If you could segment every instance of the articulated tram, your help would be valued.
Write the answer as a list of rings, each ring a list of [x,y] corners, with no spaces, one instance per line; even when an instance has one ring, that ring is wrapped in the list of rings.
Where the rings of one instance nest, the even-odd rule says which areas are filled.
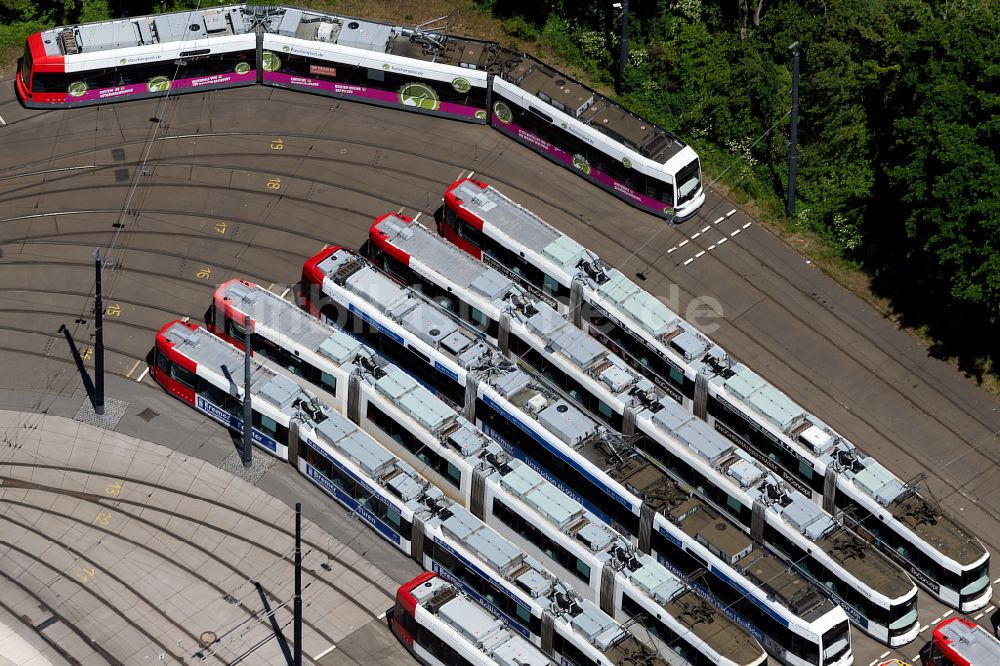
[[[439,574],[503,619],[511,628],[560,663],[599,666],[669,666],[641,636],[634,635],[547,572],[540,563],[510,543],[392,454],[343,416],[328,408],[318,397],[301,386],[293,375],[281,374],[274,365],[254,360],[249,389],[253,411],[252,438],[256,445],[280,459],[292,463],[308,479],[426,569]],[[157,335],[152,375],[166,390],[237,433],[243,431],[242,404],[247,389],[242,383],[245,354],[227,342],[198,326],[178,321],[167,324]]]
[[[235,5],[53,28],[30,36],[17,71],[16,88],[23,105],[32,108],[59,108],[246,85],[261,84],[488,125],[636,207],[665,219],[679,220],[693,215],[705,201],[698,155],[673,134],[631,113],[603,96],[541,62],[493,43],[458,37],[420,27],[408,28],[292,7]]]
[[[517,367],[479,337],[476,331],[436,307],[419,294],[392,281],[354,253],[340,248],[328,248],[305,263],[300,297],[309,311],[355,334],[440,395],[446,397],[515,458],[524,461],[548,481],[635,544],[640,552],[650,554],[709,599],[724,613],[747,628],[772,656],[787,664],[848,664],[853,661],[846,613],[808,579],[731,523],[687,486],[672,480],[625,441],[573,406],[545,382]]]
[[[500,324],[507,336],[497,338],[502,353],[520,360],[556,384],[592,416],[634,441],[634,445],[682,482],[689,485],[752,536],[768,544],[790,563],[831,591],[860,629],[894,648],[914,640],[918,632],[916,602],[917,588],[907,575],[872,546],[752,458],[666,396],[650,380],[633,372],[626,363],[501,274],[455,248],[423,227],[393,215],[384,216],[373,226],[372,237],[393,239],[382,243],[410,253],[410,263],[401,277],[439,297],[449,296]]]
[[[635,547],[521,461],[510,457],[501,447],[398,367],[377,356],[372,349],[259,286],[234,279],[217,288],[208,329],[240,346],[244,342],[249,318],[251,350],[312,383],[325,404],[332,405],[493,529],[543,563],[547,569],[621,623],[631,619],[645,626],[661,653],[695,666],[748,666],[766,663],[766,654],[753,637],[710,605],[650,556],[636,552]]]
[[[439,231],[458,245],[553,307],[673,398],[831,514],[839,513],[842,521],[892,559],[938,599],[967,613],[987,605],[992,593],[989,583],[989,554],[982,544],[912,486],[901,480],[742,364],[736,361],[663,304],[590,252],[485,184],[463,179],[447,190]],[[458,302],[464,299],[440,286],[445,283],[432,267],[416,268],[438,256],[417,227],[410,237],[387,231],[400,225],[392,219],[375,224],[369,240],[377,261],[403,280],[423,282],[453,307],[473,308]],[[489,335],[495,339],[502,313],[485,305],[476,309]]]
[[[453,584],[431,572],[425,572],[398,588],[394,607],[386,613],[391,629],[418,661],[427,666],[549,666],[554,663],[535,646],[507,628],[505,623],[487,609],[472,600]]]

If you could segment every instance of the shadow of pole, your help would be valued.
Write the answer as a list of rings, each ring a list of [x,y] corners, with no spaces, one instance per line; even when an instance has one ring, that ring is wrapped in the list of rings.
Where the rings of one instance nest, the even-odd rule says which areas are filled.
[[[59,327],[59,332],[63,334],[69,346],[82,380],[89,399],[96,412],[96,391],[92,380],[86,368],[82,357],[71,334],[64,324]]]
[[[293,662],[293,656],[287,641],[282,632],[276,617],[276,613],[272,612],[266,595],[262,587],[259,582],[254,581],[254,584],[260,596],[265,614],[269,617],[273,631],[284,656],[287,664],[291,665]]]

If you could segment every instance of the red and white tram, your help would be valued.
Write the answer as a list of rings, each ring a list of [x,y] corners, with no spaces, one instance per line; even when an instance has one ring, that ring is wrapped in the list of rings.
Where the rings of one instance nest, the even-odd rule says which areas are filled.
[[[505,627],[502,621],[464,595],[453,585],[432,572],[426,572],[398,588],[395,605],[388,615],[391,629],[420,663],[430,666],[490,666],[497,665],[548,666],[552,661],[529,642]]]
[[[931,642],[920,654],[924,666],[994,666],[1000,663],[1000,641],[985,629],[971,621],[959,617],[943,621],[934,629]]]

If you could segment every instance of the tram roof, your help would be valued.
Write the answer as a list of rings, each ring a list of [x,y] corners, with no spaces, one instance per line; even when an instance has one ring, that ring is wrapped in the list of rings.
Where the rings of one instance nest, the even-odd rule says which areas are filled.
[[[430,62],[489,72],[497,75],[597,131],[657,162],[664,163],[687,146],[673,134],[633,114],[604,96],[526,54],[511,50],[494,43],[448,34],[434,28],[394,26],[367,20],[287,7],[274,8],[269,27],[272,33],[309,41],[331,43]]]
[[[775,593],[777,601],[807,621],[817,620],[836,606],[829,598],[816,592],[803,576],[789,569],[787,564],[765,549],[761,549],[741,530],[735,527],[701,500],[691,495],[666,474],[642,457],[628,453],[629,448],[619,436],[605,431],[587,415],[567,403],[567,413],[572,412],[574,418],[590,424],[589,435],[581,441],[563,438],[563,442],[638,497],[643,498],[692,539],[703,543],[715,555],[741,572],[752,582],[767,591]],[[538,420],[537,414],[543,409],[565,403],[561,399],[540,387],[526,372],[516,370],[502,378],[483,379],[522,412]],[[612,464],[611,460],[622,452],[626,455],[622,462]]]
[[[293,349],[297,355],[300,350],[308,351],[348,373],[358,373],[382,395],[431,433],[438,433],[452,425],[459,426],[448,431],[449,442],[460,450],[472,447],[478,431],[426,388],[399,368],[384,361],[374,350],[342,330],[329,326],[298,307],[258,285],[237,280],[221,285],[217,292],[227,305],[252,318],[258,334],[264,326],[269,336],[284,347]]]
[[[496,616],[466,597],[451,583],[439,577],[434,577],[411,589],[410,593],[420,607],[437,617],[441,622],[455,631],[479,650],[493,659],[500,666],[548,666],[551,660],[528,641],[512,631]]]
[[[510,365],[495,350],[459,324],[453,316],[432,305],[418,296],[414,291],[388,278],[365,260],[348,250],[338,249],[316,264],[317,270],[344,289],[370,303],[373,307],[422,340],[463,367],[496,366]]]
[[[863,455],[826,424],[745,365],[734,360],[721,348],[616,269],[607,265],[595,254],[489,185],[466,178],[448,191],[461,199],[461,205],[519,246],[524,246],[586,284],[614,309],[612,314],[634,325],[683,357],[689,367],[709,377],[711,382],[725,389],[728,395],[817,457],[825,465],[838,464],[846,466],[845,475],[856,487],[881,505],[922,539],[946,556],[966,565],[978,561],[985,553],[983,546],[952,519],[872,458]],[[423,261],[427,256],[436,258],[434,245],[438,238],[418,225],[410,224],[414,229],[411,239],[399,231],[392,235],[393,242]],[[393,221],[379,227],[386,231],[399,228],[401,222]],[[443,258],[435,265],[447,266]]]
[[[506,490],[526,503],[558,530],[588,548],[604,561],[611,560],[614,568],[644,594],[664,608],[668,614],[716,651],[739,663],[747,663],[760,654],[761,648],[749,634],[720,614],[683,582],[650,555],[634,553],[629,543],[593,516],[580,504],[557,488],[526,464],[515,459],[508,462],[509,471],[500,476],[500,483]]]
[[[549,261],[572,278],[580,279],[593,290],[614,310],[612,314],[619,319],[634,324],[681,355],[696,369],[703,367],[702,358],[707,354],[722,358],[724,352],[671,310],[660,300],[642,289],[620,271],[604,263],[597,255],[489,185],[466,179],[454,185],[448,192],[461,200],[460,206],[479,218],[491,227],[493,232]]]
[[[793,530],[821,546],[824,552],[864,584],[892,598],[898,598],[914,586],[901,570],[876,552],[873,546],[837,524],[828,514],[699,419],[667,397],[649,379],[633,370],[620,358],[543,302],[535,300],[491,268],[433,234],[421,225],[390,214],[378,223],[378,228],[389,236],[392,243],[428,267],[459,285],[488,298],[499,311],[507,312],[529,332],[539,337],[549,354],[559,354],[579,373],[601,384],[624,404],[647,416],[664,435],[664,445],[685,447],[712,466],[723,480],[764,503],[781,520]],[[553,433],[564,433],[573,441],[583,440],[592,421],[580,412],[562,404],[548,407],[538,412],[538,420]],[[503,282],[507,290],[493,293],[477,286],[485,281],[490,283]],[[531,305],[516,306],[524,298]]]
[[[659,402],[661,409],[651,416],[651,421],[677,445],[686,447],[713,468],[728,483],[762,504],[792,530],[818,546],[829,558],[862,583],[890,599],[898,598],[913,590],[913,582],[895,565],[878,552],[873,546],[839,523],[810,499],[790,486],[686,409],[667,398]]]
[[[643,459],[629,457],[628,472],[608,468],[607,450],[612,449],[631,449],[617,435],[608,431],[586,414],[549,389],[539,384],[537,377],[500,360],[495,354],[496,363],[481,364],[477,369],[465,363],[458,364],[475,372],[481,382],[488,384],[502,396],[565,444],[579,452],[582,456],[640,497],[645,497],[656,505],[656,498],[673,497],[677,500],[674,504],[687,501],[692,508],[702,507],[711,512],[700,500],[692,498],[660,470]],[[390,302],[399,303],[404,291],[414,298],[412,291],[387,278],[351,252],[339,249],[318,263],[317,268],[335,282],[346,285],[353,279],[367,285],[369,275],[380,276],[394,287]],[[808,621],[821,617],[834,608],[833,602],[823,595],[789,594],[789,599],[779,598],[779,602],[787,605],[795,601],[794,612]],[[789,570],[786,565],[769,552],[755,552],[754,560],[774,561],[771,585],[778,589],[802,590],[811,588],[802,576]],[[656,508],[677,524],[685,514],[672,514],[668,501]],[[752,544],[741,532],[716,514],[717,522]],[[703,536],[724,539],[724,529],[713,532],[702,529]],[[753,582],[760,584],[747,569],[745,573]],[[720,549],[713,551],[726,561]],[[479,345],[487,349],[494,349],[480,341]],[[698,533],[691,533],[691,539],[698,539]],[[362,295],[359,287],[355,292]]]
[[[68,55],[250,33],[255,23],[261,22],[270,33],[318,43],[329,43],[496,74],[595,130],[657,162],[664,163],[687,146],[673,134],[633,114],[604,96],[526,54],[513,51],[494,43],[448,34],[434,28],[394,26],[367,20],[285,6],[254,6],[239,4],[222,7],[59,27],[41,32],[46,55]]]
[[[163,331],[163,337],[172,344],[175,351],[192,360],[200,366],[227,377],[236,388],[241,390],[244,383],[245,354],[237,348],[200,327],[193,328],[180,321],[173,323]],[[255,360],[251,360],[251,387],[258,389],[274,380],[278,375]]]
[[[632,553],[629,544],[586,511],[584,507],[549,482],[523,462],[508,458],[500,447],[434,397],[431,393],[396,366],[380,362],[377,374],[363,366],[351,366],[370,382],[374,373],[380,376],[372,382],[387,397],[432,433],[444,423],[469,426],[453,428],[443,435],[442,444],[457,452],[472,466],[499,469],[496,478],[503,488],[523,501],[552,526],[605,560],[625,558],[621,563],[622,574],[675,618],[722,654],[732,654],[734,650],[743,651],[751,658],[760,651],[756,642],[735,625],[728,622],[701,623],[691,609],[702,606],[700,599],[677,578],[651,557]],[[242,313],[250,315],[257,331],[262,324],[280,335],[283,345],[301,346],[320,353],[333,341],[338,341],[337,348],[342,349],[346,340],[354,349],[351,359],[356,358],[358,350],[369,348],[346,334],[327,325],[261,286],[237,280],[221,285],[217,294]],[[364,457],[366,471],[371,472],[392,456],[387,451],[379,458],[374,451]],[[409,402],[438,405],[432,412],[440,419],[420,418],[420,410],[407,408]],[[386,385],[393,387],[390,391],[381,390]]]
[[[95,53],[118,49],[197,40],[227,36],[249,34],[252,30],[247,7],[243,4],[190,11],[166,13],[150,16],[131,17],[117,20],[56,27],[41,32],[42,42],[46,55],[51,56]]]
[[[961,618],[955,618],[938,626],[934,633],[941,638],[947,640],[949,648],[966,660],[974,666],[1000,663],[1000,642],[983,627]]]

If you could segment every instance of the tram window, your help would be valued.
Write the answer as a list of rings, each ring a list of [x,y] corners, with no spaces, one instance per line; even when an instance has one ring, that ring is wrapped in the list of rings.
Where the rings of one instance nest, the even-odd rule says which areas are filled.
[[[561,285],[556,279],[547,273],[542,273],[542,288],[544,293],[554,296],[558,295]]]
[[[328,478],[332,478],[331,473],[331,465],[330,461],[311,446],[308,446],[306,459],[308,463],[314,467],[319,473]]]
[[[726,509],[732,514],[738,517],[743,507],[742,503],[736,498],[727,494],[726,499]]]
[[[449,462],[447,462],[447,466],[445,475],[457,488],[460,484],[461,480],[461,472],[456,466]]]
[[[561,655],[563,663],[567,663],[576,666],[591,666],[594,662],[585,655],[579,648],[557,635],[557,640],[561,641],[561,646],[556,647],[555,651]]]
[[[457,558],[443,546],[435,541],[428,540],[424,542],[430,546],[430,555],[432,559],[439,563],[442,568],[453,573],[456,571],[457,563]]]
[[[394,506],[386,506],[384,512],[384,520],[393,527],[398,530],[401,524],[401,514]]]
[[[482,246],[483,243],[482,232],[474,227],[464,220],[459,220],[459,224],[458,231],[460,236],[465,239],[478,248]]]
[[[171,362],[168,356],[164,353],[157,349],[156,354],[156,364],[160,371],[168,375],[170,374],[170,368]]]
[[[21,67],[21,76],[23,84],[26,88],[30,86],[30,82],[32,63],[32,59],[30,49],[31,48],[26,46],[22,60]]]
[[[384,82],[385,78],[385,73],[383,69],[379,69],[367,68],[367,76],[369,80],[374,81]]]
[[[443,219],[444,223],[452,229],[456,228],[458,219],[457,215],[453,209],[445,205],[444,211],[444,215]]]
[[[196,388],[198,379],[195,374],[185,369],[178,364],[175,363],[171,365],[171,378],[192,389]]]
[[[486,331],[489,326],[490,320],[488,316],[476,308],[470,306],[468,321],[475,326],[481,331]]]
[[[415,635],[417,629],[417,625],[413,616],[403,607],[402,603],[397,603],[394,613],[394,620],[400,625],[402,629],[409,633],[411,636]]]
[[[326,372],[320,372],[320,383],[323,388],[332,394],[336,394],[337,386],[337,381],[335,376]]]
[[[201,396],[210,402],[220,407],[224,407],[226,400],[228,397],[228,393],[208,382],[204,380],[201,384],[200,390],[198,392],[200,396]]]
[[[793,633],[791,635],[791,652],[797,656],[812,664],[818,663],[819,657],[819,646],[811,640]]]
[[[230,318],[226,318],[224,330],[226,334],[230,337],[242,342],[245,340],[245,326],[238,324]]]

